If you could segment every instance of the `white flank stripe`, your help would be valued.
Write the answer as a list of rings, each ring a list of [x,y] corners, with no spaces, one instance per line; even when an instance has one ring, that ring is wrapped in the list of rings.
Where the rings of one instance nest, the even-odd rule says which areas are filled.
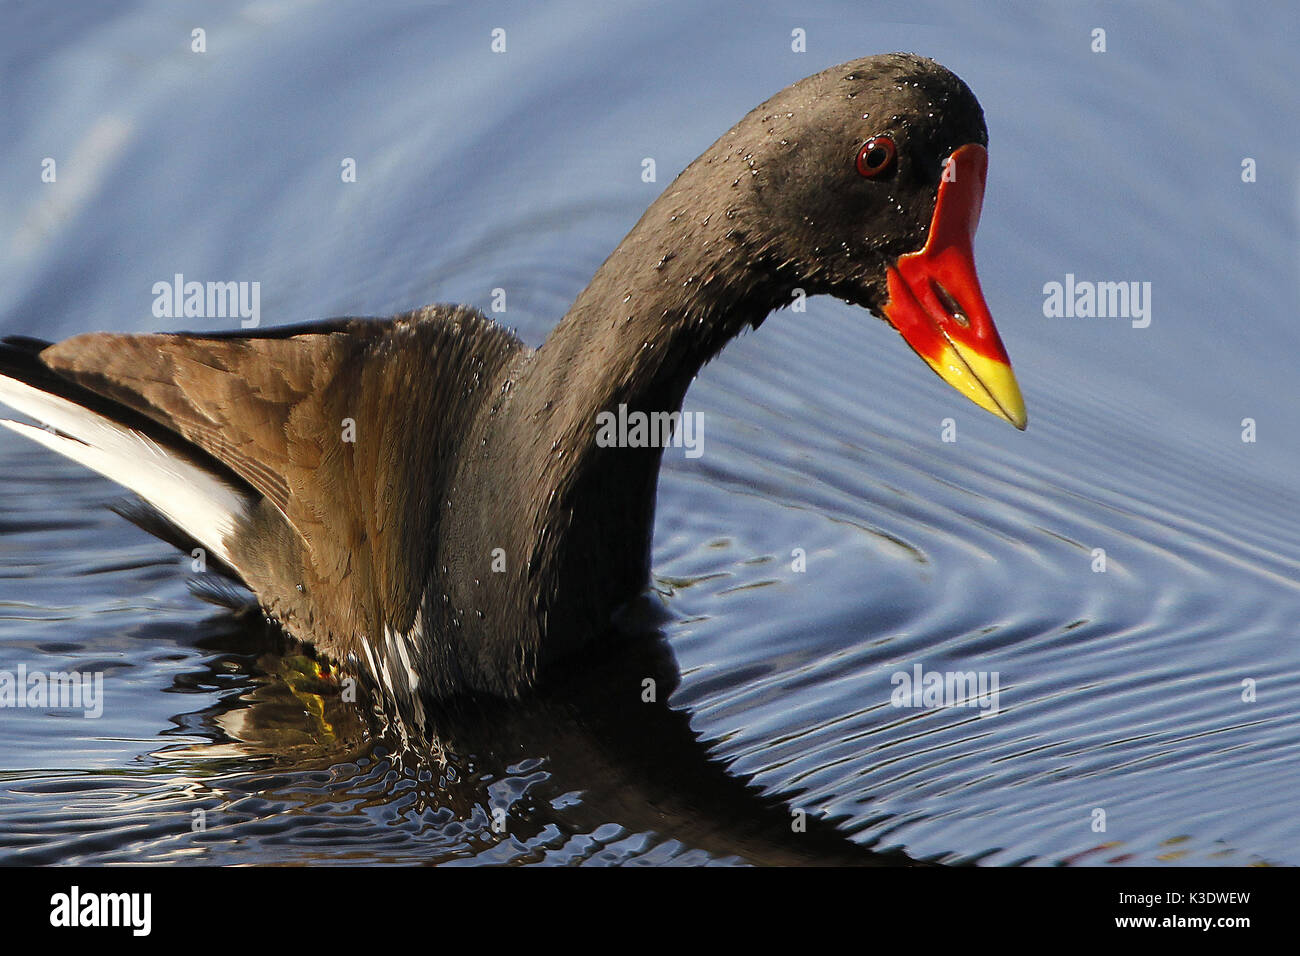
[[[361,640],[370,672],[375,679],[379,679],[379,672],[376,666],[368,640],[363,636]]]
[[[418,684],[418,678],[414,669],[411,665],[410,660],[400,635],[396,635],[386,628],[386,632],[390,634],[390,643],[396,650],[407,676],[409,689],[414,693]]]

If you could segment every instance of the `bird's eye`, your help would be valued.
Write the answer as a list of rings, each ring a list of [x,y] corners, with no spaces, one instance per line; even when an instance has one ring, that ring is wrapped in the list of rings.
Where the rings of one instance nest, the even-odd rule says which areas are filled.
[[[896,148],[892,139],[887,136],[873,136],[859,150],[856,161],[856,169],[863,177],[870,178],[880,175],[889,169],[893,163],[896,153]]]

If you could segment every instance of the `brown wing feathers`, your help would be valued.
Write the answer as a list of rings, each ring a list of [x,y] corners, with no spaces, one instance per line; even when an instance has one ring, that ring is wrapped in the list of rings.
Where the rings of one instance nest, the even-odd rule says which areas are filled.
[[[456,442],[500,367],[523,346],[474,310],[434,308],[387,320],[349,320],[258,335],[82,335],[44,349],[39,359],[64,379],[128,408],[187,440],[237,474],[278,509],[301,555],[300,568],[284,568],[283,532],[261,543],[254,527],[239,548],[245,553],[278,547],[275,558],[247,565],[276,564],[274,575],[246,581],[268,608],[311,601],[298,618],[310,632],[297,635],[320,643],[327,652],[342,658],[366,635],[376,648],[386,626],[401,634],[415,619],[427,578],[441,482],[453,464]]]

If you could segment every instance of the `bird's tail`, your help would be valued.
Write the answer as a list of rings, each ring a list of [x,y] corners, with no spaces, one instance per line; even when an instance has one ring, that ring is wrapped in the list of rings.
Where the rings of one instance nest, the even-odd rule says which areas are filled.
[[[49,343],[27,338],[13,337],[0,340],[0,402],[40,424],[36,425],[0,417],[0,425],[72,459],[136,493],[162,517],[236,571],[227,543],[238,524],[255,502],[256,494],[214,459],[182,437],[142,415],[59,375],[40,360],[40,353]]]

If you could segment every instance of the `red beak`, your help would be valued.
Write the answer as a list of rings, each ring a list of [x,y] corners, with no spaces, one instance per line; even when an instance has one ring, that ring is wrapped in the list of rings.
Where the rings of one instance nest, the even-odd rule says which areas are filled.
[[[1024,429],[1027,421],[1023,400],[979,283],[973,259],[973,240],[982,207],[988,163],[987,149],[977,144],[966,144],[955,151],[946,164],[925,246],[918,252],[901,256],[887,274],[889,300],[882,311],[907,342],[942,378],[980,406]]]

